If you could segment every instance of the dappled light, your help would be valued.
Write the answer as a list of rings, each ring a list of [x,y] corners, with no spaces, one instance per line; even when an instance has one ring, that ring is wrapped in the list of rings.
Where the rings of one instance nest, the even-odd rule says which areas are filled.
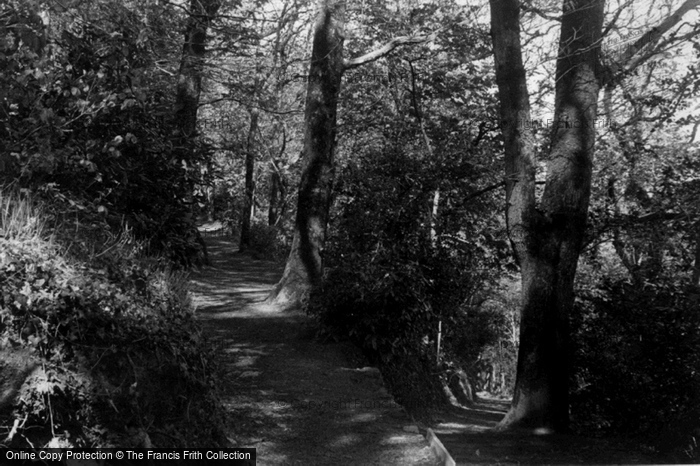
[[[27,450],[0,460],[29,458],[47,448],[98,448],[183,450],[177,466],[204,464],[183,449],[210,448],[216,457],[264,465],[650,464],[700,463],[700,0],[129,0],[1,0],[0,5],[0,447]]]
[[[192,274],[193,300],[197,307],[197,314],[222,356],[226,377],[222,386],[229,419],[229,438],[237,444],[256,446],[260,458],[284,458],[291,463],[316,464],[338,461],[348,464],[398,464],[399,458],[411,458],[413,464],[432,464],[430,449],[418,431],[405,432],[402,426],[411,424],[411,420],[385,390],[379,370],[367,367],[363,357],[347,343],[323,343],[316,341],[313,321],[298,312],[285,311],[262,302],[282,271],[272,263],[254,260],[233,252],[232,241],[211,238],[208,242],[212,265]]]

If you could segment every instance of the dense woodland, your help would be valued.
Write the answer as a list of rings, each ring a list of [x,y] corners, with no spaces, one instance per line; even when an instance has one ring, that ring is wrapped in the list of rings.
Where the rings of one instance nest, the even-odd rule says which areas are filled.
[[[1,405],[4,445],[157,446],[225,444],[217,419],[217,356],[200,335],[187,296],[187,272],[208,262],[202,226],[234,236],[242,253],[287,264],[269,302],[306,311],[318,321],[318,339],[350,339],[381,369],[395,398],[416,416],[427,416],[447,405],[467,405],[483,392],[514,400],[499,429],[522,427],[630,438],[677,461],[698,461],[700,433],[700,67],[700,0],[462,0],[407,0],[346,2],[342,0],[7,0],[0,7],[0,346],[7,376]],[[34,383],[19,389],[30,373]]]

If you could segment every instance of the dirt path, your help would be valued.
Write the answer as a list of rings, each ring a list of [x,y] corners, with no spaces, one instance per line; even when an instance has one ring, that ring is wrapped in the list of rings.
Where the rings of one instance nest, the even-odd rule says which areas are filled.
[[[207,239],[212,266],[192,275],[194,301],[205,330],[220,347],[227,372],[225,398],[230,439],[238,446],[257,447],[258,465],[435,465],[436,460],[423,436],[416,432],[409,418],[387,393],[376,369],[367,367],[364,359],[353,346],[338,343],[322,344],[314,339],[310,321],[306,316],[284,312],[261,303],[282,271],[268,262],[258,261],[235,253],[235,245],[223,239]]]

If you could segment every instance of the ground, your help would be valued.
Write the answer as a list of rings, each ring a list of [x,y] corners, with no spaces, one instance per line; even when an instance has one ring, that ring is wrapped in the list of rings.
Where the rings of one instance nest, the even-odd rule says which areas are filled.
[[[192,276],[193,299],[205,331],[219,347],[226,370],[224,393],[230,440],[236,446],[257,448],[258,465],[435,465],[436,458],[410,417],[387,393],[377,369],[369,367],[359,351],[348,343],[322,343],[316,339],[312,321],[304,315],[279,309],[262,303],[270,289],[281,275],[282,269],[269,262],[258,261],[237,253],[235,244],[220,238],[207,238],[211,264]]]
[[[538,464],[657,464],[660,459],[647,456],[635,445],[568,435],[541,435],[528,431],[497,433],[492,430],[507,409],[507,401],[483,398],[469,410],[456,408],[436,415],[431,424],[417,424],[387,393],[378,370],[368,365],[361,353],[349,343],[323,343],[316,338],[313,322],[304,315],[265,305],[263,301],[282,273],[282,267],[266,261],[259,261],[238,253],[235,243],[222,238],[207,238],[212,265],[192,275],[193,299],[205,331],[219,347],[226,372],[223,397],[227,411],[228,437],[233,446],[257,448],[258,465],[428,465],[456,463],[439,463],[423,435],[431,427],[457,464],[469,465]]]
[[[546,434],[529,431],[496,432],[493,429],[506,413],[509,403],[504,400],[489,398],[487,393],[480,393],[480,399],[471,409],[455,409],[437,416],[431,427],[447,450],[458,465],[565,465],[588,464],[661,464],[664,460],[647,454],[635,443],[609,439],[605,440],[572,435]]]

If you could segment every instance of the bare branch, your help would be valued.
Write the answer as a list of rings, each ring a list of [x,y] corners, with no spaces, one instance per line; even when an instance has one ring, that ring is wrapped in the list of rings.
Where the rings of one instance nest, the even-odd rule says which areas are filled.
[[[638,55],[635,57],[631,57],[626,64],[625,70],[628,72],[633,70],[643,64],[654,56],[663,52],[684,41],[689,40],[700,34],[700,26],[696,26],[693,30],[681,36],[670,37],[662,42],[658,43],[657,47],[642,55]]]
[[[507,181],[503,180],[478,190],[470,194],[463,199],[462,200],[462,205],[473,199],[474,199],[499,188],[506,186],[506,182]],[[547,181],[537,181],[533,184],[538,185],[545,185]]]
[[[403,46],[425,43],[434,40],[441,29],[440,29],[428,35],[408,36],[396,37],[377,49],[359,57],[347,60],[344,61],[344,70],[352,69],[371,62],[383,57],[394,51],[396,49]]]
[[[465,197],[462,202],[465,203],[484,194],[504,186],[505,186],[507,181],[503,180],[499,182],[478,190]]]
[[[246,107],[264,112],[268,114],[282,115],[297,114],[303,113],[301,109],[281,110],[274,109],[264,106],[258,105],[244,99],[238,99],[229,94],[224,95],[224,96],[207,101],[199,103],[198,107],[210,106],[220,102],[233,102]]]
[[[688,144],[692,144],[695,140],[696,136],[698,132],[698,128],[700,127],[700,121],[696,121],[694,124]],[[698,263],[699,268],[700,267],[700,263]]]
[[[554,21],[561,22],[562,18],[563,17],[551,14],[540,8],[538,8],[531,4],[524,2],[520,4],[523,12],[533,13],[538,16],[544,19]]]
[[[645,33],[625,50],[619,61],[623,67],[629,70],[629,66],[636,67],[650,56],[647,56],[643,59],[634,59],[637,54],[649,46],[654,47],[658,44],[663,35],[680,23],[684,15],[692,10],[700,8],[700,0],[686,0],[674,13],[659,24]],[[690,34],[694,35],[700,33],[700,29],[697,28]],[[688,39],[687,34],[679,38],[682,39]],[[664,41],[667,43],[672,41]]]

